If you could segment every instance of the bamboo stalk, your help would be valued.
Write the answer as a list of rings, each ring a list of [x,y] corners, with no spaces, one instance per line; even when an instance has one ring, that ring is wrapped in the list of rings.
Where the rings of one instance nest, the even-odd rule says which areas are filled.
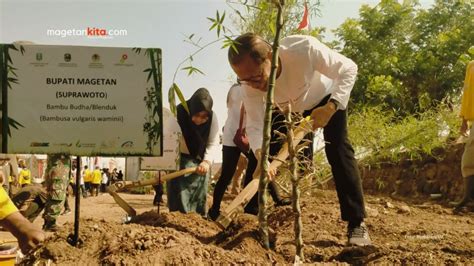
[[[286,116],[288,130],[287,131],[287,137],[289,157],[289,167],[292,185],[292,204],[294,216],[295,245],[296,247],[296,256],[295,261],[303,261],[304,259],[303,247],[302,232],[303,227],[300,203],[300,196],[299,183],[300,179],[298,175],[298,160],[297,156],[296,145],[294,141],[294,128],[296,127],[295,123],[292,119],[291,110],[291,104],[290,104],[287,111]]]
[[[2,142],[1,149],[2,153],[8,153],[8,132],[9,128],[8,113],[8,99],[7,101],[8,93],[7,77],[8,69],[8,64],[7,57],[8,49],[6,45],[0,45],[0,80],[1,84],[0,85],[2,93],[2,100],[1,98],[2,106]]]
[[[158,62],[161,62],[161,51],[158,49],[150,49],[149,54],[152,71],[154,94],[151,98],[152,102],[156,104],[157,110],[162,110],[162,103],[161,99],[162,95],[161,84],[162,80],[161,75],[161,64]],[[148,142],[147,149],[150,154],[154,153],[153,152],[153,147],[158,139],[159,137],[160,143],[160,150],[162,154],[163,150],[163,142],[162,133],[163,129],[162,112],[158,112],[159,125],[161,128],[160,132],[155,130],[155,119],[154,106],[153,104],[149,110],[148,119],[153,128],[154,134],[152,140],[148,135]],[[155,60],[155,52],[157,57]]]
[[[260,168],[262,170],[260,174],[258,199],[259,205],[259,231],[261,235],[264,248],[269,249],[270,247],[268,229],[268,223],[267,218],[268,214],[266,209],[267,203],[267,197],[266,193],[268,185],[267,173],[269,168],[268,158],[269,160],[269,149],[271,134],[271,120],[274,97],[274,90],[278,65],[278,53],[280,34],[283,25],[282,20],[283,1],[279,1],[277,4],[278,14],[277,12],[276,32],[272,49],[272,58],[271,69],[268,86],[266,100],[266,105],[264,121],[263,140],[261,151]]]

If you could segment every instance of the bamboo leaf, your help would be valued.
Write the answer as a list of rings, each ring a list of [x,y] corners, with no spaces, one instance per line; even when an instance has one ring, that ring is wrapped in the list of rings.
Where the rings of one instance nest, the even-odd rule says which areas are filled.
[[[195,72],[197,72],[203,75],[205,75],[205,73],[199,69],[198,68],[194,68],[195,70]]]
[[[147,81],[148,83],[151,78],[153,73],[154,72],[150,70],[148,75],[147,77]]]
[[[175,96],[175,92],[174,88],[175,84],[173,84],[168,91],[168,100],[170,108],[171,113],[176,117],[177,113],[176,112],[176,105]]]
[[[271,23],[270,23],[269,27],[270,25],[270,30],[273,35],[275,35],[276,31],[275,26],[275,24]]]
[[[11,73],[16,77],[18,77],[18,76],[14,70],[17,70],[15,68],[11,67],[9,67],[8,72]]]
[[[237,54],[238,52],[238,50],[236,45],[241,43],[238,43],[240,42],[235,41],[230,37],[229,36],[225,36],[226,39],[222,42],[224,42],[224,44],[222,48],[231,47]]]
[[[18,79],[17,78],[9,77],[8,76],[7,81],[17,84],[19,84]]]
[[[12,134],[11,136],[11,131],[10,127],[12,127],[18,130],[20,127],[24,127],[24,126],[15,120],[11,118],[9,118],[9,126],[7,132],[8,130],[8,134],[11,138]]]
[[[161,109],[157,106],[156,105],[153,109],[153,115],[158,115],[160,110]]]
[[[13,64],[13,62],[11,58],[10,53],[6,52],[8,53],[6,53],[7,61],[11,63],[9,64]]]
[[[190,113],[186,100],[185,100],[184,96],[181,91],[177,85],[178,84],[173,84],[174,86],[174,90],[178,97],[180,101],[180,102],[188,114]]]
[[[25,127],[22,124],[11,118],[9,118],[9,124],[16,129],[19,129],[19,127]]]
[[[209,29],[209,31],[213,30],[218,24],[219,23],[215,22],[213,24]]]
[[[226,14],[225,11],[224,12],[219,22],[221,23],[219,24],[223,24],[224,20]]]
[[[203,72],[199,69],[192,66],[187,66],[189,67],[184,67],[180,70],[184,70],[188,71],[188,76],[193,75],[191,74],[198,73],[204,75],[205,75],[204,72]]]
[[[8,45],[5,46],[9,49],[11,49],[17,51],[18,51],[18,48],[14,47],[16,46],[12,44]]]
[[[142,49],[142,48],[135,47],[137,48],[132,48],[132,52],[133,50],[136,54],[140,54]]]

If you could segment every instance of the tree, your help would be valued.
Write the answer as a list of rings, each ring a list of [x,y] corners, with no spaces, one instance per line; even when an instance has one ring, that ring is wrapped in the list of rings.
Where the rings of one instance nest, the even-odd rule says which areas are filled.
[[[272,22],[276,21],[277,17],[277,7],[271,1],[263,0],[227,0],[228,5],[234,10],[237,17],[234,21],[235,26],[243,33],[248,32],[254,32],[268,41],[273,41],[276,31],[275,25]],[[314,16],[320,13],[319,7],[320,5],[320,0],[286,0],[282,12],[282,17],[285,22],[280,33],[282,38],[293,34],[306,34],[321,38],[325,28],[319,27],[313,27],[313,29],[307,30],[298,30],[298,25],[302,18],[305,4],[306,2],[310,16]]]
[[[351,100],[356,104],[374,106],[383,106],[384,110],[396,110],[400,116],[429,109],[447,97],[459,94],[465,65],[474,54],[474,48],[470,48],[474,41],[474,33],[471,29],[472,25],[471,4],[462,0],[451,1],[445,0],[438,0],[433,7],[427,10],[419,9],[417,2],[412,0],[401,3],[395,0],[383,0],[373,8],[363,4],[359,11],[360,19],[347,19],[335,32],[339,40],[338,44],[342,53],[355,61],[359,67],[359,75],[353,91]]]

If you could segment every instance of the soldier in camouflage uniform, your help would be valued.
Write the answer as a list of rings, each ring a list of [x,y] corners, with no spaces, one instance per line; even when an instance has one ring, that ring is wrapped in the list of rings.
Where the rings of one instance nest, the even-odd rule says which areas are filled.
[[[10,174],[11,176],[10,170],[10,166],[6,160],[0,159],[0,182],[1,186],[5,189],[6,193],[10,195],[10,190],[9,179]]]
[[[70,156],[63,154],[55,154],[48,157],[48,166],[46,170],[46,185],[48,196],[43,217],[45,221],[43,228],[46,231],[54,231],[57,229],[56,220],[60,214],[66,198],[67,189],[69,181],[70,169]]]
[[[12,198],[13,202],[23,216],[31,222],[35,222],[34,221],[44,209],[47,199],[47,194],[46,190],[40,182],[40,179],[36,178],[32,180],[34,184],[21,188]]]
[[[17,161],[15,155],[7,154],[0,154],[0,181],[1,185],[5,190],[10,197],[12,194],[10,180],[10,178],[16,178],[18,174],[18,166]]]

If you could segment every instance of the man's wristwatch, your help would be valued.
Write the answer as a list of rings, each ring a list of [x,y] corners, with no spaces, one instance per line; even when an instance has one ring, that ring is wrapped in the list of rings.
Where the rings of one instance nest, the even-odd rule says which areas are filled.
[[[329,98],[329,102],[333,103],[335,106],[336,110],[339,110],[340,103],[336,100],[331,98],[330,100]]]

